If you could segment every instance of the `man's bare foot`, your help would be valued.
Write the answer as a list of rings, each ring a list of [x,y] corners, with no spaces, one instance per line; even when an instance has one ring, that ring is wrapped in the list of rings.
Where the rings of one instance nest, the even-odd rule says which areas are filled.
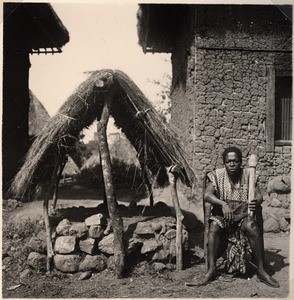
[[[278,282],[268,274],[265,272],[260,273],[262,272],[260,272],[257,276],[258,280],[259,280],[269,286],[275,288],[279,288],[280,286]]]
[[[208,270],[208,271],[203,278],[203,279],[198,282],[187,282],[186,285],[189,286],[202,286],[206,285],[215,279],[216,279],[217,275],[217,273],[215,269],[211,269],[213,270]]]

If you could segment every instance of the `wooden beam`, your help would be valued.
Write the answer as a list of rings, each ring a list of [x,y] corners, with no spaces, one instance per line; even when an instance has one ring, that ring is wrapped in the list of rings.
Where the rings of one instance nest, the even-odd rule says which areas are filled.
[[[275,71],[274,66],[268,66],[267,69],[267,85],[266,116],[266,149],[269,153],[270,152],[274,151],[275,147]]]

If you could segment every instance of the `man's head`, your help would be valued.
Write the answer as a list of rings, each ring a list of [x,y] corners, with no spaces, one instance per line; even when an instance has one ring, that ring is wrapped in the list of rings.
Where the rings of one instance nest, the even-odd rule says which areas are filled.
[[[234,176],[240,173],[242,161],[242,153],[239,148],[233,147],[229,147],[225,149],[223,153],[223,161],[228,174]]]

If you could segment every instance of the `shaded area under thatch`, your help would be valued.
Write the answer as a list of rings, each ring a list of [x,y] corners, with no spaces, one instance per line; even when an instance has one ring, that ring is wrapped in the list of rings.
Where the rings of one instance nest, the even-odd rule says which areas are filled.
[[[127,75],[119,70],[105,70],[93,71],[88,79],[84,81],[62,106],[56,115],[52,117],[34,142],[28,153],[24,164],[12,183],[11,190],[16,197],[23,198],[26,193],[37,185],[46,183],[54,178],[57,166],[62,158],[73,150],[81,130],[90,126],[95,120],[100,118],[103,105],[107,99],[111,99],[110,112],[114,119],[116,126],[120,128],[137,151],[139,160],[146,166],[155,178],[167,167],[176,164],[183,168],[179,178],[187,185],[191,185],[195,179],[195,175],[185,158],[185,153],[176,137],[176,133],[169,124],[166,124],[147,98]],[[167,175],[165,178],[159,184],[163,185],[167,184]]]

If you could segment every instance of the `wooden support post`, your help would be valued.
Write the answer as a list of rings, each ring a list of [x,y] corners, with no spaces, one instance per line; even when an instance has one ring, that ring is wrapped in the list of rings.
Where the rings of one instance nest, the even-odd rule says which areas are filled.
[[[149,179],[146,169],[145,162],[140,159],[139,160],[139,161],[141,168],[144,182],[147,188],[149,195],[150,203],[150,207],[153,207],[154,203],[154,200],[152,186]]]
[[[46,237],[47,253],[47,257],[46,266],[47,272],[51,272],[52,268],[52,262],[54,254],[52,243],[51,232],[51,227],[49,219],[49,214],[48,210],[49,202],[54,184],[54,176],[53,175],[53,179],[48,183],[43,184],[42,188],[43,206],[43,214],[45,225]]]
[[[174,167],[170,167],[168,171],[170,183],[171,183],[171,195],[176,214],[177,224],[176,229],[177,227],[176,244],[176,262],[177,270],[181,270],[183,269],[182,254],[182,233],[183,229],[182,222],[184,218],[180,206],[177,193],[177,186],[176,188],[177,179],[176,170],[177,166],[172,166]]]
[[[115,194],[113,185],[113,181],[112,177],[110,156],[107,139],[106,130],[110,114],[108,104],[106,101],[103,108],[100,120],[98,120],[97,129],[100,148],[101,158],[101,162],[105,186],[105,190],[107,201],[108,210],[112,225],[113,229],[114,237],[114,261],[116,270],[115,270],[117,278],[121,278],[123,274],[125,257],[125,253],[123,241],[123,221],[119,213],[118,205]]]
[[[106,195],[105,188],[104,176],[102,175],[102,191],[103,199],[103,203],[105,206],[106,208],[107,206],[107,199]],[[100,170],[102,174],[103,174],[102,165],[101,150],[99,145],[99,152],[100,166]]]
[[[54,193],[53,198],[52,209],[55,210],[58,198],[59,184],[61,179],[62,173],[66,164],[67,160],[68,159],[64,160],[63,160],[60,165],[54,188]]]

